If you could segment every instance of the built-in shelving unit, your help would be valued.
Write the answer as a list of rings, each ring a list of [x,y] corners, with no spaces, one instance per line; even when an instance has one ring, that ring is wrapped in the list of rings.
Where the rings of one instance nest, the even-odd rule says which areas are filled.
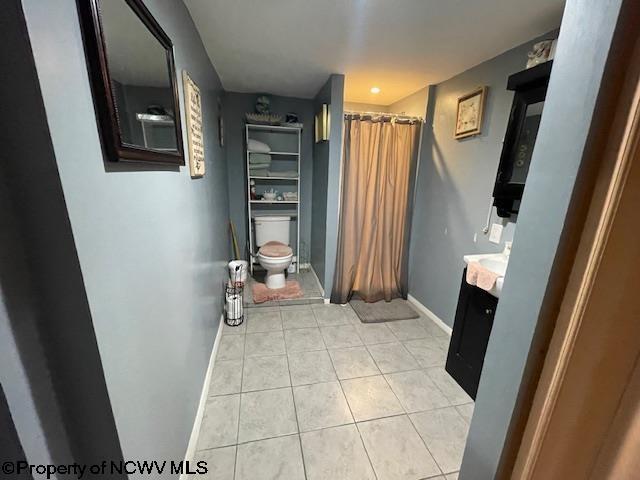
[[[270,145],[274,150],[270,152],[272,163],[269,175],[250,175],[250,153],[259,153],[246,150],[247,211],[250,255],[250,265],[252,275],[254,264],[258,261],[255,257],[258,249],[255,243],[254,225],[253,219],[262,215],[284,215],[292,217],[292,221],[295,226],[290,244],[294,251],[296,272],[300,269],[300,189],[301,127],[296,127],[246,124],[245,129],[246,146],[249,139],[255,139]],[[280,191],[296,192],[298,200],[251,200],[251,183],[253,179],[259,194],[266,190],[277,187]],[[278,175],[278,171],[285,172],[297,171],[297,176],[285,175]]]

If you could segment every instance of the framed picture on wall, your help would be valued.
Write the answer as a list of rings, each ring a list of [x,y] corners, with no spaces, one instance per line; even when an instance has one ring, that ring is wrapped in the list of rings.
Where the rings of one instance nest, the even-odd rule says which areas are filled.
[[[485,99],[487,91],[487,86],[482,86],[473,91],[458,98],[456,120],[454,138],[459,139],[480,134],[481,130],[483,114]]]

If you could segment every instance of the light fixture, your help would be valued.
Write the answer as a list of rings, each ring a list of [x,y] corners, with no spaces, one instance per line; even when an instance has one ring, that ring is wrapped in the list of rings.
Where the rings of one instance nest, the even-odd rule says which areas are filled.
[[[372,87],[370,90],[370,91],[372,94],[376,94],[380,93],[380,88],[378,87]]]

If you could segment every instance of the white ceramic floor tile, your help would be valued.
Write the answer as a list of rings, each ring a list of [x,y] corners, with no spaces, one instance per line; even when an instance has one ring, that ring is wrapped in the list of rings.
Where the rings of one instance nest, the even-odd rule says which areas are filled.
[[[400,371],[414,370],[420,367],[414,358],[404,346],[400,343],[386,343],[366,346],[374,359],[379,369],[384,373],[390,373]]]
[[[360,423],[358,425],[366,449],[377,476],[378,480],[418,480],[440,474],[441,472],[407,416],[403,415]]]
[[[313,311],[318,325],[322,327],[329,326],[347,325],[349,322],[344,314],[343,307],[331,304],[329,305],[320,305],[317,307],[314,306]]]
[[[287,358],[284,354],[280,356],[250,357],[244,360],[244,365],[242,383],[242,391],[245,392],[277,388],[290,386],[290,381]]]
[[[342,325],[340,326],[335,326],[321,327],[320,329],[327,348],[343,348],[363,345],[362,341],[356,331],[354,326],[350,325]]]
[[[442,367],[434,367],[434,368],[425,369],[427,373],[437,386],[447,398],[452,405],[459,405],[472,402],[473,400]]]
[[[308,480],[372,480],[376,478],[355,425],[345,425],[301,434],[303,454]]]
[[[222,332],[223,335],[235,335],[242,334],[246,333],[246,323],[247,325],[246,318],[245,319],[242,324],[235,326],[230,326],[225,323],[223,323],[223,327]]]
[[[458,480],[459,472],[454,472],[456,473],[448,474],[445,477],[446,480]]]
[[[326,350],[317,351],[293,353],[288,355],[291,380],[294,386],[332,381],[337,379],[332,363]]]
[[[220,395],[224,395],[236,393],[240,393],[241,385],[243,360],[216,360],[210,381],[209,396]]]
[[[297,433],[297,425],[291,387],[282,389],[258,391],[241,394],[240,417],[239,425],[238,442],[241,443],[273,437]]]
[[[247,333],[254,333],[274,331],[282,330],[282,321],[280,311],[264,312],[257,311],[259,312],[251,312],[248,314],[247,325]]]
[[[332,382],[294,387],[293,391],[299,427],[301,432],[353,423],[353,419],[351,415],[350,410],[345,398],[340,384],[337,382]]]
[[[461,416],[468,422],[466,423],[470,423],[473,415],[474,407],[474,403],[466,403],[468,404],[457,405],[456,408]]]
[[[389,328],[399,340],[410,340],[428,337],[429,334],[419,321],[415,319],[409,319],[407,320],[401,320],[389,322],[386,323]]]
[[[339,349],[328,350],[339,380],[375,375],[379,375],[380,372],[368,351],[364,346]]]
[[[202,450],[232,445],[236,443],[237,436],[240,396],[236,394],[234,395],[209,397],[206,403],[197,446],[197,450]]]
[[[285,345],[288,353],[307,351],[322,350],[326,349],[322,336],[319,329],[316,327],[314,328],[306,328],[289,330],[285,330],[284,334],[285,340]]]
[[[309,308],[301,310],[289,309],[282,309],[282,315],[283,327],[285,330],[289,329],[306,328],[317,327],[317,323],[313,311]]]
[[[393,392],[388,385],[385,379],[381,376],[374,376],[340,381],[354,417],[357,422],[363,421],[405,413]]]
[[[444,474],[459,471],[461,464],[468,432],[469,425],[460,415],[454,407],[449,407],[410,415],[411,420]]]
[[[194,465],[201,461],[206,462],[207,474],[195,475],[191,477],[203,480],[234,480],[234,469],[236,457],[236,446],[230,446],[221,448],[201,451],[196,452]]]
[[[401,372],[384,375],[402,405],[407,412],[416,412],[435,409],[449,406],[449,402],[426,373],[421,370],[413,370],[415,371]]]
[[[218,347],[217,360],[224,360],[241,359],[244,351],[245,335],[224,335],[221,339]]]
[[[422,316],[418,319],[421,324],[427,331],[431,336],[439,337],[444,338],[448,341],[450,337],[449,333],[444,331],[441,327],[428,317],[421,315]]]
[[[447,351],[440,347],[441,341],[432,336],[427,338],[417,339],[403,342],[404,345],[417,361],[422,368],[427,368],[437,366],[445,366],[447,355]]]
[[[373,323],[369,324],[359,323],[355,325],[355,327],[358,334],[366,345],[384,343],[397,342],[397,339],[389,328],[386,323]]]
[[[245,356],[257,356],[278,355],[282,355],[286,353],[284,341],[284,336],[282,331],[277,331],[273,332],[246,334]]]
[[[300,443],[298,435],[288,436],[257,441],[244,444],[238,446],[236,473],[235,480],[305,480]]]

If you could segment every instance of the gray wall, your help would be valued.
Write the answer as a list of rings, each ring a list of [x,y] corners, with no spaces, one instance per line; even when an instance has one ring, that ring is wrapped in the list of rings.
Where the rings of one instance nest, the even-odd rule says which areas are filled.
[[[545,298],[554,292],[549,283],[555,258],[563,249],[570,248],[565,241],[566,222],[579,171],[584,165],[583,158],[604,69],[622,0],[595,2],[587,0],[569,0],[566,6],[544,110],[523,198],[508,271],[495,318],[487,352],[460,476],[460,480],[491,479],[495,476],[516,405],[527,362]]]
[[[313,240],[311,247],[311,263],[325,291],[325,298],[329,298],[331,294],[336,257],[338,229],[340,176],[342,147],[344,81],[344,75],[333,74],[317,94],[314,100],[315,110],[319,111],[323,103],[330,104],[330,128],[329,141],[314,143],[313,187],[312,191],[313,199],[311,235]]]
[[[449,325],[453,325],[461,277],[464,266],[463,255],[468,254],[498,252],[504,248],[504,241],[512,240],[515,224],[498,218],[493,210],[492,222],[505,225],[501,245],[491,244],[481,230],[485,225],[513,96],[513,92],[505,90],[508,76],[525,68],[529,48],[537,39],[517,47],[430,88],[427,112],[423,133],[411,236],[409,293]],[[489,86],[481,135],[459,140],[453,138],[458,97],[481,85]],[[555,31],[540,38],[555,38]]]
[[[245,242],[248,238],[247,230],[246,189],[245,164],[246,160],[245,141],[245,113],[255,111],[255,101],[259,94],[251,94],[226,92],[223,102],[225,129],[225,146],[227,161],[230,217],[234,223],[238,233],[238,241],[243,259],[245,255]],[[308,263],[310,258],[311,228],[314,124],[314,108],[312,100],[277,96],[270,96],[272,112],[284,115],[292,111],[297,114],[300,122],[304,124],[301,146],[301,222],[300,226],[301,242],[301,263]]]
[[[229,253],[227,228],[228,208],[226,161],[217,141],[217,97],[222,94],[220,81],[208,58],[188,11],[182,2],[159,0],[145,2],[174,44],[177,75],[182,99],[182,69],[187,69],[202,91],[207,174],[203,179],[191,180],[187,168],[163,168],[104,163],[96,123],[75,2],[66,0],[23,0],[25,12],[53,145],[109,395],[122,448],[125,458],[184,458],[221,312],[221,286]]]

